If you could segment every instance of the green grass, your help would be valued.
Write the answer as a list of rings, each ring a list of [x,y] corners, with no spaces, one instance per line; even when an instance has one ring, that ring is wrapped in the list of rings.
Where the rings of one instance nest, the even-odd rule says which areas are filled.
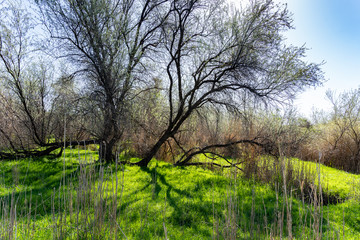
[[[290,194],[290,189],[284,194],[283,186],[274,189],[272,185],[245,179],[240,175],[234,176],[234,171],[215,172],[201,167],[176,167],[161,161],[152,161],[148,168],[141,168],[136,166],[104,165],[98,163],[94,152],[82,150],[67,150],[64,157],[57,159],[28,159],[0,162],[0,239],[7,238],[12,235],[19,239],[61,239],[116,239],[157,239],[199,239],[262,239],[281,236],[286,237],[291,233],[295,239],[313,238],[320,233],[324,239],[335,239],[339,238],[360,239],[360,209],[358,200],[352,197],[340,204],[319,207],[314,204],[307,204]],[[358,177],[334,169],[321,167],[321,180],[323,186],[328,185],[328,191],[335,191],[347,196],[353,196],[353,179]],[[309,162],[309,168],[317,167]],[[287,223],[290,215],[291,228]]]
[[[360,175],[350,173],[340,170],[322,165],[317,163],[311,162],[305,162],[298,159],[291,159],[294,166],[299,169],[303,168],[305,169],[314,175],[319,172],[318,168],[320,167],[320,182],[324,191],[331,195],[337,196],[340,200],[344,200],[355,197],[360,195]],[[315,182],[318,186],[318,176]]]

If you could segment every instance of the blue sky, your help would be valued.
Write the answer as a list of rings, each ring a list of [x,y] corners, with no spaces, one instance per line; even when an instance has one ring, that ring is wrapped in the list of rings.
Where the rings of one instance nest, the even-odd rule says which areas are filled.
[[[326,98],[326,90],[330,89],[339,93],[344,91],[358,88],[360,85],[360,0],[273,0],[278,3],[287,3],[288,9],[293,15],[293,25],[296,28],[285,33],[287,39],[287,43],[297,46],[305,45],[309,49],[306,56],[305,61],[319,63],[323,61],[326,63],[322,66],[326,82],[322,86],[315,89],[310,89],[299,95],[297,99],[294,103],[300,114],[310,118],[313,108],[327,111],[331,111],[331,104]],[[245,0],[228,0],[235,3],[235,4]]]
[[[325,95],[326,90],[329,89],[339,93],[346,90],[355,89],[360,86],[360,0],[276,0],[279,2],[287,2],[288,8],[293,14],[295,30],[292,30],[286,33],[287,42],[296,45],[301,45],[305,43],[309,50],[305,60],[311,62],[325,62],[322,68],[327,82],[321,87],[309,90],[299,96],[295,103],[300,113],[306,116],[310,116],[313,107],[319,109],[330,110],[331,106]]]

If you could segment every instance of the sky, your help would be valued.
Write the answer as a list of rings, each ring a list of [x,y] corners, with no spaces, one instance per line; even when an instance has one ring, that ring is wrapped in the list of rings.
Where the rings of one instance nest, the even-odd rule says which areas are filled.
[[[331,109],[331,103],[326,98],[326,91],[331,90],[338,94],[344,91],[348,91],[360,87],[360,0],[273,0],[278,3],[286,3],[289,10],[293,15],[293,24],[295,28],[285,33],[286,41],[289,44],[300,46],[304,45],[308,48],[307,55],[303,60],[307,62],[324,63],[322,70],[324,74],[325,81],[322,86],[315,89],[309,89],[298,96],[294,103],[299,113],[305,117],[310,117],[313,109],[323,110],[329,112]],[[244,0],[230,0],[237,3]]]

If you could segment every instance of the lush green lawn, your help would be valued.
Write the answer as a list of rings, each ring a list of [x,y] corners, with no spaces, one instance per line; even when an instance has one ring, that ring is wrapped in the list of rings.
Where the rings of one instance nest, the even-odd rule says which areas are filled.
[[[160,161],[153,161],[148,168],[141,168],[136,166],[104,165],[94,162],[96,155],[92,152],[81,150],[67,150],[65,157],[58,159],[19,160],[0,162],[0,239],[7,238],[11,234],[16,235],[18,239],[40,238],[55,239],[85,239],[89,238],[100,239],[140,239],[218,239],[260,239],[293,235],[295,239],[313,238],[320,234],[325,239],[335,239],[339,238],[360,239],[360,209],[359,202],[354,196],[354,185],[359,176],[320,166],[320,179],[325,191],[334,191],[346,200],[340,204],[325,206],[303,202],[290,193],[291,189],[284,190],[281,184],[275,188],[271,185],[244,179],[241,175],[235,176],[234,171],[215,172],[199,167],[179,168]],[[316,164],[306,163],[310,169],[316,168]],[[298,160],[293,160],[298,167],[303,163]]]

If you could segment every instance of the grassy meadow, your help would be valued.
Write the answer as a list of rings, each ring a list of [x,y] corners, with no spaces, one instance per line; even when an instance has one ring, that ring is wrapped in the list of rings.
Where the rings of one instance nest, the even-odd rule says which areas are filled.
[[[96,153],[89,150],[67,149],[63,157],[56,159],[22,159],[0,162],[0,239],[360,239],[360,231],[359,176],[313,163],[301,161],[297,159],[285,159],[276,165],[273,160],[259,161],[263,172],[253,171],[247,166],[243,165],[244,172],[233,169],[214,169],[199,167],[174,167],[168,163],[154,160],[148,168],[117,164],[107,165],[98,162]]]

